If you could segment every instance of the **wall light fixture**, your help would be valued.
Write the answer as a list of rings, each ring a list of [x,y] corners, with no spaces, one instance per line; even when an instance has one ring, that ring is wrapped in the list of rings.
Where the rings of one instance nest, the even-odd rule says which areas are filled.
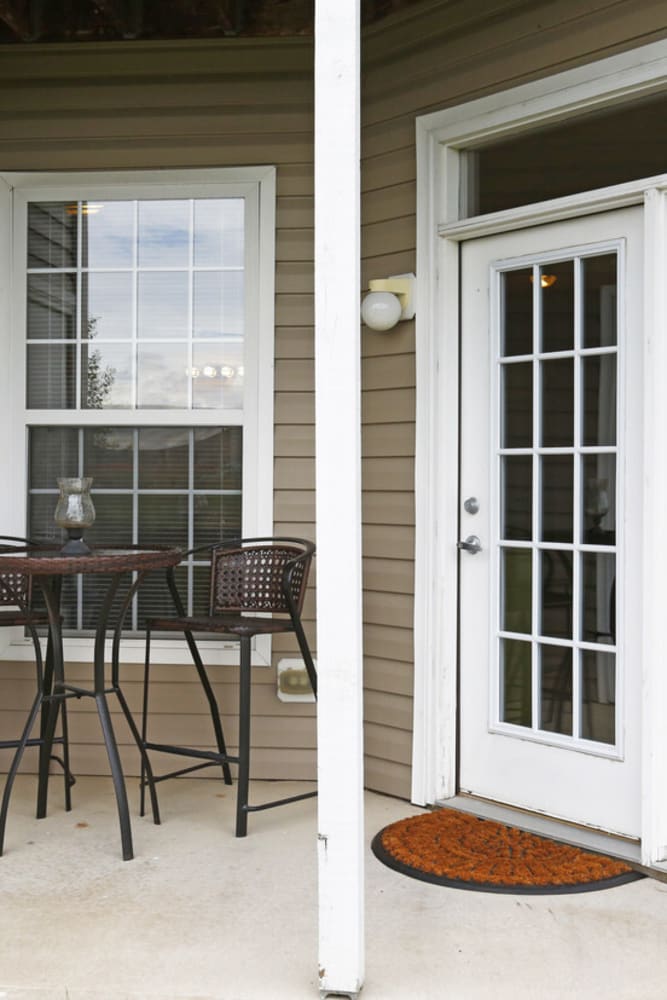
[[[369,282],[369,292],[364,299],[361,306],[361,314],[363,322],[372,329],[379,331],[391,330],[399,321],[413,319],[415,315],[415,275],[413,273],[391,276],[385,279],[374,279]]]

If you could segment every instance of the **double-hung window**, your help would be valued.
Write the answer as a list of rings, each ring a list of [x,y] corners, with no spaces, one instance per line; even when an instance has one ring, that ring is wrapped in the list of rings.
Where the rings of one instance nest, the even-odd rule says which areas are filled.
[[[3,288],[5,358],[10,358],[3,395],[6,471],[0,490],[1,532],[57,542],[62,535],[53,520],[60,476],[92,476],[96,521],[85,537],[96,544],[159,543],[189,548],[239,536],[271,533],[273,390],[273,294],[275,177],[272,167],[233,170],[119,174],[4,175],[3,216],[7,224],[7,280]],[[87,575],[64,579],[62,608],[70,656],[92,630],[105,582]],[[170,609],[162,575],[153,574],[140,587],[125,625],[130,636],[139,632],[146,617]],[[190,613],[204,610],[207,600],[208,568],[191,556],[176,569],[179,586]]]

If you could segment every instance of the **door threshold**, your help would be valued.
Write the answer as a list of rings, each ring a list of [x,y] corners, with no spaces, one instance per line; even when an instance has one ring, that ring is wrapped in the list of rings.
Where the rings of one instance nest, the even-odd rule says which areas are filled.
[[[490,819],[576,846],[621,859],[638,866],[641,866],[641,844],[638,839],[607,833],[571,822],[552,819],[541,814],[503,804],[467,793],[459,793],[453,797],[439,801],[436,806],[444,808],[452,808],[471,813],[480,817]],[[664,870],[658,869],[654,874],[665,874]]]

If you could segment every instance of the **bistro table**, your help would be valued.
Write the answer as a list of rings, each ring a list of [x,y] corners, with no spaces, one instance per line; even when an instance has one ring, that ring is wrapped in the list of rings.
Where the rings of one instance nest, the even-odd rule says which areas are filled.
[[[53,654],[53,688],[51,692],[42,692],[34,702],[7,776],[0,812],[0,855],[3,849],[5,829],[11,791],[31,731],[43,706],[48,705],[39,762],[37,818],[46,816],[49,762],[60,706],[66,698],[94,697],[110,765],[119,816],[123,861],[134,857],[127,796],[123,773],[107,700],[107,694],[116,694],[142,758],[143,765],[149,775],[152,769],[119,682],[119,660],[122,625],[131,601],[147,572],[172,567],[181,562],[182,552],[179,548],[163,546],[98,547],[87,555],[64,555],[59,549],[27,550],[0,554],[0,573],[19,573],[31,576],[42,592],[48,615]],[[93,665],[93,688],[82,688],[65,681],[60,605],[61,577],[80,573],[108,575],[109,583],[99,611],[95,635]],[[107,685],[105,675],[105,640],[111,610],[123,575],[130,572],[137,574],[121,603],[113,635],[111,663],[111,683]],[[153,793],[152,806],[154,822],[159,823],[157,800]]]

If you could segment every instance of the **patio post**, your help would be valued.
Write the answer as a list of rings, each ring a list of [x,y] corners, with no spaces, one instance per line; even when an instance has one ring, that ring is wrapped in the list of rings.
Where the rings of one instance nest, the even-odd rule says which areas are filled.
[[[358,0],[315,0],[315,321],[317,569],[317,649],[319,684],[318,735],[319,978],[322,997],[334,993],[356,996],[363,983],[363,760],[362,693],[360,321],[360,140],[359,136],[360,36]]]

